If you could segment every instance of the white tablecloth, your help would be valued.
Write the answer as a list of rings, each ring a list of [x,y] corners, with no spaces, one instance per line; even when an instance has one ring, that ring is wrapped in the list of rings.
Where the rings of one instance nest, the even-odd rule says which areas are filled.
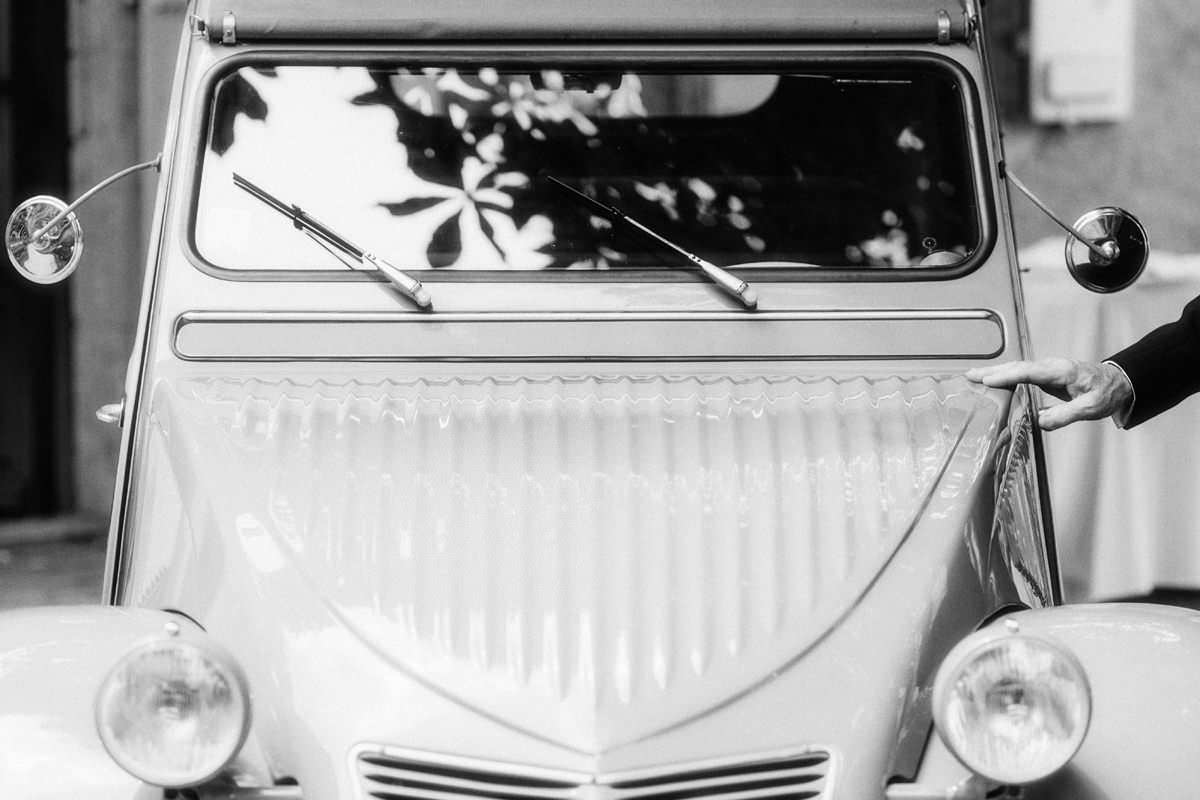
[[[1045,435],[1050,483],[1060,562],[1068,600],[1106,599],[1147,593],[1157,586],[1200,589],[1200,396],[1195,396],[1163,415],[1129,431],[1119,431],[1111,421],[1080,423]],[[1063,263],[1061,239],[1022,252],[1022,265],[1030,269],[1023,277],[1034,355],[1098,360],[1112,354],[1159,325],[1177,319],[1184,305],[1200,293],[1200,256],[1153,255],[1144,276],[1135,286],[1114,295],[1096,295],[1074,284]]]

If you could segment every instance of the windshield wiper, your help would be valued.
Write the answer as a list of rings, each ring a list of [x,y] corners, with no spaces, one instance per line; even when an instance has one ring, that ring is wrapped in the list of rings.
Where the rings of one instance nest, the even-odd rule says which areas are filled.
[[[757,308],[757,293],[747,282],[738,278],[724,269],[713,264],[686,250],[655,232],[615,207],[607,205],[572,187],[551,175],[545,175],[549,180],[587,202],[591,206],[601,211],[606,215],[620,220],[633,227],[683,256],[698,266],[707,277],[750,309]]]
[[[354,259],[379,271],[403,294],[424,310],[432,310],[431,297],[420,281],[414,278],[393,265],[358,246],[314,218],[298,206],[286,204],[239,174],[233,173],[234,184],[288,218],[296,228],[307,234],[327,249],[333,248]]]

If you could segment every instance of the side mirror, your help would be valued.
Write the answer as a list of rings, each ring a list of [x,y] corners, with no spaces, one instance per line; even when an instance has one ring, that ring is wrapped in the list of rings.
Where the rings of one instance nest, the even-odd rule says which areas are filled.
[[[1135,216],[1125,210],[1114,207],[1102,207],[1087,212],[1076,221],[1072,228],[1101,249],[1102,254],[1098,254],[1076,237],[1069,235],[1066,240],[1065,253],[1068,269],[1076,281],[1089,290],[1100,293],[1109,293],[1119,291],[1133,284],[1143,272],[1149,256],[1149,243],[1145,228]]]
[[[1145,228],[1133,214],[1117,207],[1101,207],[1086,212],[1073,225],[1067,225],[1012,173],[1004,170],[1005,178],[1028,198],[1042,211],[1067,232],[1065,255],[1067,267],[1074,279],[1085,288],[1098,293],[1110,293],[1122,290],[1133,284],[1143,272],[1149,257],[1149,241]]]
[[[90,189],[69,205],[56,197],[41,195],[33,197],[20,204],[9,217],[4,233],[4,244],[10,261],[21,276],[35,283],[52,284],[65,280],[77,267],[83,251],[83,238],[81,225],[74,211],[87,200],[107,186],[125,176],[149,168],[159,169],[161,154],[153,160],[132,166],[113,174]]]
[[[61,213],[67,210],[67,204],[55,197],[42,195],[31,198],[20,204],[10,216],[5,229],[5,245],[10,261],[21,276],[34,283],[51,284],[64,280],[75,270],[83,251],[82,227],[74,213]]]

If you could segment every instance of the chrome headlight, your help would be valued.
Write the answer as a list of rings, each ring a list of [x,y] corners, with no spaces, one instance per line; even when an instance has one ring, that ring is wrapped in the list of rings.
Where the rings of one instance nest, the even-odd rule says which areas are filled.
[[[1049,641],[1013,632],[1014,624],[1007,632],[987,631],[970,636],[953,649],[940,667],[934,685],[933,708],[936,728],[946,745],[965,766],[981,776],[1003,784],[1023,784],[1045,777],[1070,762],[1085,738],[1091,715],[1091,692],[1084,670],[1072,653]]]
[[[245,678],[233,660],[210,641],[171,638],[142,644],[124,655],[102,682],[97,695],[95,713],[98,733],[109,754],[122,768],[146,783],[170,788],[196,785],[216,775],[239,752],[249,728],[250,710]]]

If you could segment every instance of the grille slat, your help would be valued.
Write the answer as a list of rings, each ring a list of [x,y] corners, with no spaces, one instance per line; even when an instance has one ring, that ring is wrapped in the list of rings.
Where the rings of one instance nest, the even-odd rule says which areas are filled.
[[[495,798],[499,800],[522,800],[526,798],[563,798],[572,796],[575,787],[570,786],[546,788],[526,783],[480,778],[459,778],[414,771],[395,767],[376,765],[374,771],[362,771],[365,778],[394,786],[438,792],[453,792],[474,797]],[[508,776],[494,776],[503,778]]]
[[[686,800],[693,798],[720,798],[720,800],[754,800],[773,797],[786,798],[790,800],[806,800],[820,796],[822,790],[806,785],[814,781],[820,780],[822,776],[808,776],[806,782],[799,784],[794,781],[768,782],[759,782],[737,786],[715,788],[703,786],[698,786],[669,793],[650,793],[633,796],[628,800]]]
[[[615,786],[615,796],[627,800],[641,800],[645,798],[659,798],[663,800],[676,800],[681,797],[692,797],[707,796],[745,790],[811,783],[823,777],[822,773],[802,770],[778,770],[755,773],[739,773],[716,778],[694,779],[689,776],[676,777],[671,782],[624,791]]]
[[[685,772],[674,772],[651,777],[619,780],[610,784],[616,789],[632,789],[676,783],[681,780],[694,781],[717,780],[722,778],[752,775],[758,773],[775,772],[788,769],[795,770],[809,770],[822,765],[828,760],[828,754],[822,752],[789,759],[776,760],[738,764],[731,766],[692,770]],[[824,767],[817,771],[824,772]]]
[[[579,780],[554,780],[555,774],[532,769],[525,773],[516,765],[509,771],[490,763],[475,769],[462,759],[455,759],[453,765],[402,757],[382,750],[361,752],[358,758],[359,777],[365,793],[377,800],[577,800],[583,796],[591,800],[824,800],[830,793],[832,765],[829,752],[813,751],[770,759],[747,759],[745,763],[701,766],[691,770],[678,768],[612,778],[580,776]]]
[[[522,800],[522,798],[535,796],[519,793],[464,791],[455,791],[452,787],[440,788],[434,785],[419,783],[377,774],[363,774],[362,777],[373,785],[372,794],[377,797],[386,798],[408,798],[412,800],[457,800],[464,797],[481,798],[488,800]]]
[[[574,789],[579,785],[575,782],[554,780],[514,772],[508,773],[468,769],[445,765],[432,764],[385,755],[368,753],[360,756],[360,761],[376,767],[399,770],[438,776],[449,779],[471,780],[486,784],[552,789]]]

